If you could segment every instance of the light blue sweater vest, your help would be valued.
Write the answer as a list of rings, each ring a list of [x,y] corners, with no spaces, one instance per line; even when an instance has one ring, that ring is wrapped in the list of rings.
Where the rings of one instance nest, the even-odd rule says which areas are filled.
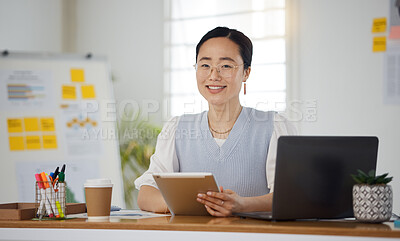
[[[225,189],[231,189],[241,196],[259,196],[269,193],[266,177],[266,162],[270,140],[273,130],[273,124],[274,112],[264,112],[249,108],[243,107],[241,112],[224,144],[220,148],[213,138],[208,125],[208,112],[203,112],[199,114],[189,115],[184,115],[181,117],[177,127],[175,141],[180,172],[212,172],[217,180],[217,184]]]

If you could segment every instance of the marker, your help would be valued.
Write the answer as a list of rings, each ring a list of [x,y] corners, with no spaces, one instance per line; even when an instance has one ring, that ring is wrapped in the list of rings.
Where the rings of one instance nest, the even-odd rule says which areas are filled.
[[[53,215],[51,211],[51,207],[49,198],[46,190],[49,184],[48,184],[46,176],[44,172],[41,173],[37,175],[39,175],[42,182],[43,192],[43,194],[45,198],[45,205],[46,211],[51,218]]]
[[[51,210],[50,209],[49,216],[49,217],[53,217],[55,213],[56,217],[58,214],[58,212],[56,208],[55,201],[54,191],[52,187],[50,187],[49,182],[45,173],[43,171],[41,174],[42,179],[44,182],[45,189],[46,193],[47,199],[51,205]],[[49,197],[51,199],[51,203],[49,199]],[[53,210],[53,214],[51,211],[52,210]]]
[[[43,215],[43,211],[45,210],[45,202],[46,198],[45,191],[43,185],[43,183],[40,174],[35,174],[35,177],[37,181],[38,186],[40,190],[40,203],[37,214],[39,217],[41,219]]]
[[[65,173],[66,164],[63,164],[61,171],[63,173]]]
[[[53,179],[56,179],[58,175],[60,172],[59,173],[59,168],[58,166],[54,172],[53,177]]]
[[[61,218],[65,217],[64,216],[64,214],[61,208],[61,206],[59,201],[56,201],[56,205]]]
[[[59,189],[60,201],[62,212],[65,213],[65,209],[66,205],[65,200],[65,196],[63,195],[66,195],[65,185],[64,180],[65,182],[65,173],[62,171],[61,171],[58,176]],[[64,169],[65,171],[65,168]]]
[[[60,217],[56,206],[56,196],[53,184],[53,179],[51,175],[49,175],[50,183],[49,187],[51,194],[51,203],[52,209],[54,214],[57,218]]]
[[[57,180],[61,183],[63,183],[65,179],[65,173],[61,172],[60,172],[58,176],[59,180]]]
[[[55,213],[56,218],[59,218],[60,216],[58,210],[57,203],[56,205],[57,200],[56,189],[55,191],[54,187],[56,180],[54,179],[53,178],[54,173],[50,173],[49,178],[51,182],[50,190],[51,192],[52,206]]]

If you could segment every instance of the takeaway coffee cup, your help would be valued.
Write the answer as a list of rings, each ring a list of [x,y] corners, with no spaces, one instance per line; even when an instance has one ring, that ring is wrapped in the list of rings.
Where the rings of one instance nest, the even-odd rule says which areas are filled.
[[[84,185],[85,189],[86,202],[88,219],[90,221],[105,221],[109,219],[111,206],[112,190],[113,185],[110,179],[88,179]]]

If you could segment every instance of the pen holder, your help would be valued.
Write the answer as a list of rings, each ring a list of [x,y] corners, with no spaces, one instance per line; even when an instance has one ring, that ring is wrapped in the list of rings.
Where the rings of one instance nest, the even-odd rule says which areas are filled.
[[[65,218],[66,214],[66,182],[60,183],[54,183],[47,181],[36,181],[35,188],[36,199],[35,203],[36,209],[36,214],[41,220],[43,217],[56,218]]]

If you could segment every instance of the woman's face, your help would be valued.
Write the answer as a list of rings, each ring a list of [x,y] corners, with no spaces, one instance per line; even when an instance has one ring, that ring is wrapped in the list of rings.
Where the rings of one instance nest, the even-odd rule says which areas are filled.
[[[250,66],[245,72],[244,69],[243,60],[240,54],[238,45],[229,39],[224,37],[218,37],[207,40],[200,48],[197,59],[197,63],[198,69],[205,66],[211,66],[211,73],[205,76],[199,69],[196,73],[197,83],[199,91],[203,97],[207,100],[210,105],[224,105],[230,103],[234,104],[239,103],[239,95],[243,81],[246,81],[250,72]],[[221,76],[221,73],[218,73],[216,66],[239,66],[232,69],[230,75],[226,76]]]

